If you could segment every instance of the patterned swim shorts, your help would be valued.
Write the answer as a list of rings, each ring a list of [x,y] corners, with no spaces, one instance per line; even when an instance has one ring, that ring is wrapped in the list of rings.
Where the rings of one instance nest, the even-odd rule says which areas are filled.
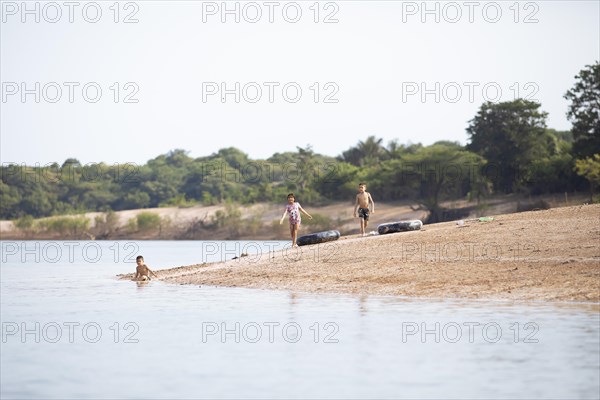
[[[358,208],[358,216],[359,218],[363,218],[366,221],[368,221],[369,217],[369,208]]]

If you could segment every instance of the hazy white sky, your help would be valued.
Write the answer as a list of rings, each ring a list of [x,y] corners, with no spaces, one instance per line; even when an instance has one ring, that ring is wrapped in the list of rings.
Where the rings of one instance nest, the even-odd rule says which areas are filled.
[[[0,156],[2,163],[61,163],[70,156],[84,162],[143,162],[178,147],[190,151],[191,157],[206,156],[224,147],[235,146],[257,159],[311,144],[316,152],[334,156],[372,134],[387,141],[431,143],[440,140],[467,141],[466,126],[484,100],[509,101],[518,96],[538,100],[549,114],[548,127],[564,130],[571,128],[565,116],[568,104],[562,96],[573,85],[576,72],[600,58],[600,9],[598,1],[469,1],[445,2],[367,1],[288,1],[226,2],[227,14],[222,2],[181,1],[89,2],[26,2],[2,1],[0,69],[2,86]]]

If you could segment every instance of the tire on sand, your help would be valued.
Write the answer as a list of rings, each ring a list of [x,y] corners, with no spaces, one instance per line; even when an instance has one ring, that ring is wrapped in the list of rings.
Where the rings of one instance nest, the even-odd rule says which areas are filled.
[[[319,232],[316,233],[305,235],[299,237],[296,242],[298,246],[322,243],[336,240],[340,238],[340,233],[336,230],[331,230],[327,231]]]
[[[381,224],[379,225],[377,229],[380,235],[392,233],[420,230],[423,224],[420,220],[414,220],[410,221],[403,221]]]

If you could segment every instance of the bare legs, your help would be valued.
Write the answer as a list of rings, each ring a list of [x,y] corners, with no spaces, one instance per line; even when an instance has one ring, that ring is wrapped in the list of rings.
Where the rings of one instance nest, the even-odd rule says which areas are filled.
[[[290,231],[292,242],[292,247],[295,247],[296,245],[297,236],[299,225],[300,224],[290,224]]]
[[[365,218],[360,218],[360,225],[361,235],[364,236],[365,236],[366,232],[366,229],[368,224],[368,220],[363,219]]]

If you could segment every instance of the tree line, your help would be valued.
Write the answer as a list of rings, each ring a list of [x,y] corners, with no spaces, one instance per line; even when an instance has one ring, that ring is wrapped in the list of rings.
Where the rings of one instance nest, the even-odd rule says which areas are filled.
[[[380,201],[409,200],[432,212],[432,221],[443,219],[442,201],[454,199],[480,200],[494,193],[524,193],[535,194],[595,190],[600,183],[600,63],[587,66],[576,75],[574,87],[566,92],[565,97],[570,103],[567,115],[573,126],[570,131],[557,131],[546,126],[547,113],[542,110],[539,103],[522,99],[498,103],[483,103],[467,127],[468,143],[464,146],[457,142],[441,141],[428,146],[393,141],[384,144],[381,138],[370,136],[335,157],[318,154],[309,146],[291,152],[277,153],[265,160],[252,160],[242,151],[234,147],[224,148],[209,156],[193,158],[184,150],[176,149],[150,160],[144,165],[129,163],[109,165],[104,163],[83,165],[75,158],[68,159],[61,165],[29,166],[4,163],[1,167],[0,196],[0,219],[16,219],[28,216],[36,218],[63,214],[169,206],[210,205],[231,202],[246,204],[261,202],[282,202],[290,191],[298,193],[299,200],[314,203],[352,199],[359,181],[364,181]]]

